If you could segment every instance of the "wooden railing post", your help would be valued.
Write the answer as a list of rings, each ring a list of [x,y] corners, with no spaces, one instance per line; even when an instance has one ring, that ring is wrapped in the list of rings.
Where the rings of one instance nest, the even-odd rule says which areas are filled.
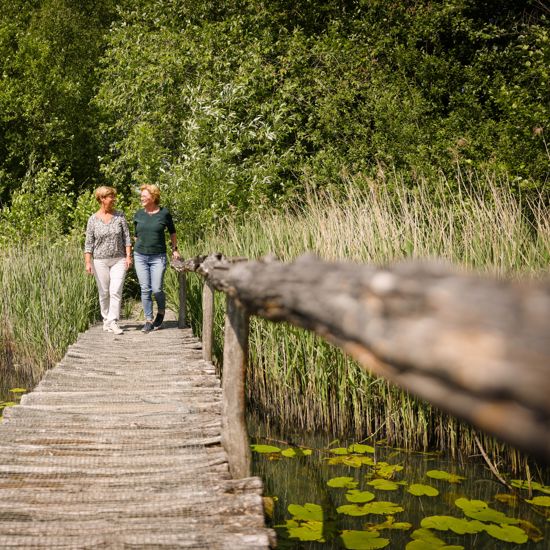
[[[186,290],[186,274],[183,270],[178,273],[179,289],[179,303],[178,324],[178,328],[186,328]]]
[[[213,336],[214,310],[214,290],[208,279],[206,279],[203,286],[202,301],[202,310],[203,314],[202,327],[202,345],[203,351],[202,356],[204,360],[212,362]]]
[[[232,298],[228,296],[225,321],[225,328],[222,383],[223,403],[223,421],[222,441],[224,448],[228,455],[230,472],[234,480],[250,476],[251,456],[245,420],[245,376],[248,353],[249,316],[244,309],[238,306]]]

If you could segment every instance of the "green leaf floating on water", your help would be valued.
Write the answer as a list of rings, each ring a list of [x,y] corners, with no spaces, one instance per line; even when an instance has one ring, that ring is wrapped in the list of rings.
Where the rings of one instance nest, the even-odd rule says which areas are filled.
[[[347,448],[340,447],[338,448],[329,449],[329,452],[332,454],[341,455],[345,455],[349,454]]]
[[[373,493],[366,491],[360,491],[355,489],[351,489],[345,494],[346,498],[349,502],[358,503],[364,503],[369,502],[375,499],[375,495]]]
[[[361,454],[370,453],[375,453],[375,448],[369,445],[359,444],[353,444],[348,447],[348,452],[353,453]]]
[[[26,393],[28,390],[24,388],[13,388],[9,390],[12,393],[18,394],[22,393]]]
[[[323,522],[304,522],[298,527],[289,528],[288,531],[289,537],[297,538],[302,541],[315,541],[324,542],[323,535]]]
[[[370,514],[391,515],[405,510],[402,507],[392,502],[376,501],[378,502],[370,502],[361,506],[357,504],[344,505],[337,507],[337,512],[340,513],[352,516],[361,516]]]
[[[446,531],[450,530],[457,534],[471,534],[478,533],[484,530],[486,526],[485,524],[477,520],[467,520],[463,518],[457,518],[450,516],[432,516],[424,518],[421,522],[421,528],[434,529],[442,531]]]
[[[281,455],[282,455],[288,458],[293,458],[303,456],[308,456],[312,454],[312,450],[310,449],[294,448],[288,448],[281,451]]]
[[[323,523],[316,521],[308,521],[300,522],[293,520],[288,520],[285,524],[277,527],[286,527],[289,538],[296,538],[302,541],[315,541],[324,542],[323,535]]]
[[[520,523],[518,519],[508,517],[503,513],[489,507],[486,502],[479,500],[469,500],[465,498],[460,498],[455,501],[455,505],[463,510],[463,513],[467,516],[477,520],[503,524],[515,524]]]
[[[303,506],[295,504],[289,504],[288,509],[289,513],[293,516],[295,520],[314,521],[323,522],[323,512],[322,507],[316,504],[310,503],[305,503]]]
[[[528,488],[550,495],[550,486],[541,485],[540,483],[534,482],[529,483],[528,481],[520,480],[512,480],[511,482],[512,486],[522,489],[530,490]]]
[[[374,460],[370,457],[365,456],[349,455],[343,456],[338,456],[330,458],[327,462],[331,465],[343,464],[347,466],[358,468],[364,465],[375,465]]]
[[[375,479],[368,482],[367,484],[374,487],[375,489],[392,491],[398,489],[399,485],[392,481],[385,479]]]
[[[455,546],[447,545],[446,542],[436,536],[428,529],[422,528],[414,531],[411,536],[414,540],[408,543],[405,550],[464,550],[464,546]]]
[[[550,507],[550,496],[537,496],[535,497],[534,498],[530,500],[526,500],[526,502],[539,506],[546,507]]]
[[[412,528],[412,524],[405,522],[396,522],[394,517],[390,515],[386,517],[386,521],[382,523],[376,524],[365,524],[364,527],[366,530],[373,531],[377,531],[389,529],[390,530],[408,530]]]
[[[282,450],[278,447],[273,446],[269,445],[253,444],[251,447],[252,451],[264,454],[271,453],[276,453],[281,451]]]
[[[345,488],[352,489],[358,486],[358,482],[353,479],[355,478],[349,477],[336,477],[328,480],[327,485],[334,488]]]
[[[538,542],[544,539],[544,536],[541,530],[532,523],[526,520],[520,519],[518,525],[522,530],[526,532],[528,538],[534,542]]]
[[[433,497],[439,495],[439,491],[435,488],[431,486],[427,485],[419,484],[411,484],[407,489],[408,492],[416,496],[428,496]]]
[[[403,465],[391,465],[385,462],[378,462],[375,467],[375,471],[378,476],[387,479],[393,477],[394,473],[403,470]]]
[[[348,530],[344,530],[341,535],[345,548],[352,550],[368,550],[384,548],[390,543],[389,539],[383,538],[380,537],[379,533],[375,532],[362,531]]]
[[[450,483],[461,483],[461,481],[465,479],[465,477],[439,470],[431,470],[425,473],[427,476],[434,479],[444,480]]]
[[[507,542],[512,542],[518,544],[522,544],[528,541],[528,537],[526,532],[518,527],[510,525],[497,525],[491,524],[485,526],[485,531],[494,538]]]

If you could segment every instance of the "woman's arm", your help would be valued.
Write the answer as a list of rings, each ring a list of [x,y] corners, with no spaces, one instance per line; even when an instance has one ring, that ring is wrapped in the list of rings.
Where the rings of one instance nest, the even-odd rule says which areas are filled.
[[[85,268],[87,273],[89,274],[93,274],[92,259],[92,254],[89,252],[85,252]]]
[[[177,234],[175,233],[171,233],[170,235],[172,254],[175,260],[176,259],[180,259],[180,255],[177,248]]]
[[[86,273],[93,274],[92,261],[92,255],[95,243],[95,236],[93,228],[93,220],[92,215],[88,220],[86,229],[85,246],[84,248],[85,264]]]

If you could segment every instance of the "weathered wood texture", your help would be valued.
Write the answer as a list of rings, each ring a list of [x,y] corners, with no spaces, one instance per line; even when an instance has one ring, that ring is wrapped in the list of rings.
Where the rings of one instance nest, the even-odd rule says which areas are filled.
[[[222,414],[220,382],[211,363],[203,360],[201,346],[188,330],[179,330],[173,314],[163,330],[144,335],[138,323],[124,322],[125,334],[116,337],[96,326],[81,335],[60,363],[48,373],[33,392],[24,396],[21,405],[8,409],[0,426],[0,548],[175,548],[228,549],[268,548],[272,532],[264,527],[261,480],[257,478],[231,479],[226,454],[221,445]]]
[[[191,259],[174,266],[178,270],[195,271],[207,277],[213,287],[230,295],[251,313],[275,321],[286,321],[315,332],[353,356],[368,370],[384,377],[439,407],[470,422],[476,426],[544,460],[550,461],[550,285],[549,281],[516,283],[462,273],[443,263],[405,263],[387,267],[379,267],[350,263],[328,263],[308,254],[289,264],[273,261],[228,261],[218,255]]]
[[[185,272],[178,272],[179,292],[179,298],[178,321],[178,328],[184,328],[187,326],[186,317],[187,308],[186,287],[186,276]]]
[[[235,478],[248,477],[250,474],[251,460],[245,417],[246,408],[245,389],[245,377],[248,358],[248,345],[249,319],[248,314],[228,296],[225,319],[222,388],[223,401],[222,406],[223,413],[222,418],[222,443],[228,455],[231,475]]]
[[[214,290],[208,280],[206,280],[203,285],[202,302],[202,314],[203,318],[202,323],[202,335],[203,355],[203,359],[207,361],[212,361],[213,355],[213,344],[214,338],[213,334],[214,314],[214,309],[215,305],[214,298]]]

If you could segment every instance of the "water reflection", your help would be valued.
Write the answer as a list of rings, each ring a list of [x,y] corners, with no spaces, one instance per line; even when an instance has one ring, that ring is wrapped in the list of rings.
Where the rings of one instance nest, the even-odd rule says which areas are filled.
[[[337,477],[351,477],[357,484],[357,490],[374,492],[375,500],[396,503],[405,510],[394,515],[395,522],[409,522],[413,527],[406,531],[386,530],[380,531],[380,537],[390,540],[386,548],[405,548],[413,531],[420,528],[422,519],[429,516],[442,515],[468,519],[454,503],[459,498],[484,501],[492,508],[511,517],[529,521],[545,538],[537,544],[531,540],[521,545],[491,538],[486,532],[459,536],[450,531],[432,531],[447,544],[477,549],[498,550],[505,548],[521,548],[528,550],[550,548],[550,525],[549,521],[550,509],[535,508],[523,502],[501,503],[495,496],[510,493],[509,489],[499,483],[482,462],[472,459],[459,464],[437,454],[419,454],[378,447],[374,456],[376,461],[402,465],[404,470],[394,473],[392,480],[406,482],[395,490],[380,490],[369,484],[374,467],[365,465],[358,468],[342,465],[329,465],[327,448],[337,446],[347,446],[354,441],[332,442],[329,437],[295,434],[283,436],[256,419],[252,419],[249,426],[252,442],[273,445],[283,448],[299,445],[314,449],[313,455],[291,459],[273,455],[253,453],[253,473],[264,480],[265,494],[275,497],[272,525],[283,525],[293,517],[288,511],[289,504],[315,503],[323,508],[323,535],[325,542],[304,542],[287,538],[288,529],[278,527],[279,548],[306,549],[334,549],[345,548],[340,535],[343,529],[364,530],[371,524],[385,523],[386,515],[369,515],[354,517],[338,513],[337,507],[348,503],[345,488],[332,488],[327,485],[329,479]],[[414,496],[406,491],[411,483],[430,485],[440,491],[437,497]],[[459,485],[428,477],[426,473],[431,470],[441,470],[466,477]],[[550,472],[546,470],[541,481],[546,486],[550,485]],[[528,498],[526,491],[521,491],[521,497]]]

